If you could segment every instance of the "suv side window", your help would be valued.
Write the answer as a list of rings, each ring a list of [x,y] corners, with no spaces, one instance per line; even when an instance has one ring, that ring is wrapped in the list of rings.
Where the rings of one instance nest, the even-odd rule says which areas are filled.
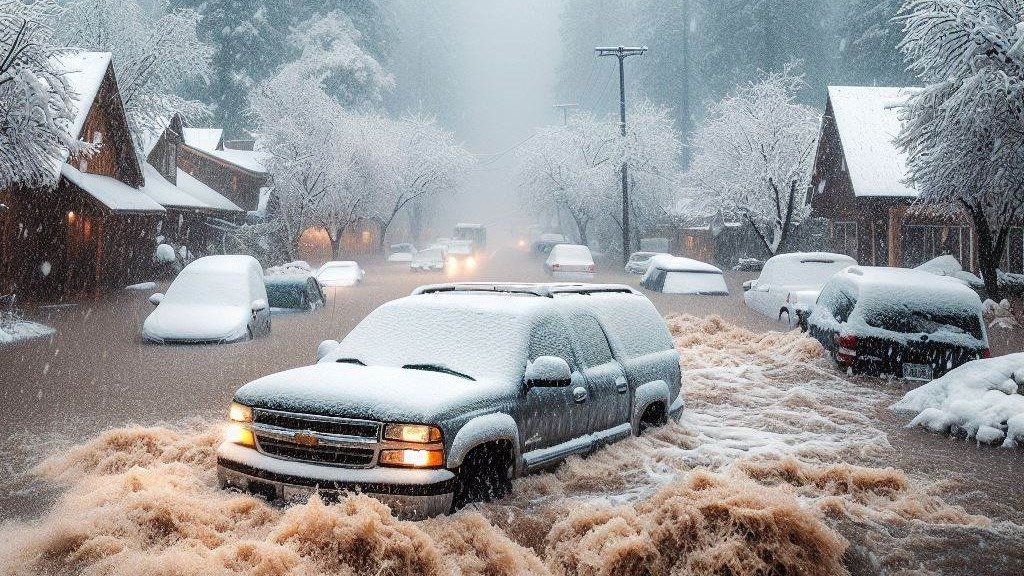
[[[598,321],[590,314],[578,310],[568,314],[569,320],[573,327],[577,336],[579,357],[580,362],[588,367],[600,366],[614,360],[607,337]]]
[[[554,317],[547,317],[533,326],[529,349],[528,358],[531,362],[542,356],[554,356],[564,359],[574,370],[577,364],[574,360],[572,344],[568,327],[561,319]]]
[[[845,290],[840,290],[835,293],[834,312],[835,319],[841,323],[847,322],[856,305],[856,298],[850,294]]]

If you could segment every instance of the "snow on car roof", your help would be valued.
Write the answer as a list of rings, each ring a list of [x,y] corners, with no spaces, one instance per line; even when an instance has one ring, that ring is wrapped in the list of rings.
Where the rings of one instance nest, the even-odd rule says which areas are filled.
[[[707,263],[687,258],[668,255],[659,255],[652,258],[651,263],[652,268],[673,272],[698,272],[722,274],[722,270],[719,268]]]
[[[76,185],[112,211],[125,212],[162,213],[167,211],[163,207],[141,191],[111,177],[82,172],[66,163],[61,166],[60,174]]]
[[[922,270],[901,268],[857,266],[851,266],[837,273],[837,276],[859,287],[862,291],[885,292],[891,293],[895,297],[902,293],[924,293],[933,297],[938,290],[945,297],[978,300],[977,294],[962,283],[953,278],[938,276]]]
[[[893,142],[903,127],[899,115],[899,108],[905,103],[909,93],[908,88],[829,86],[828,93],[855,196],[872,196],[916,197],[919,193],[904,181],[907,177],[906,154]]]
[[[187,265],[184,270],[201,273],[212,272],[223,274],[248,274],[254,269],[262,275],[262,268],[257,260],[251,256],[245,255],[213,255],[200,258]]]
[[[855,259],[847,255],[824,252],[799,252],[797,253],[791,253],[776,255],[769,259],[766,263],[771,262],[848,262],[855,264]]]

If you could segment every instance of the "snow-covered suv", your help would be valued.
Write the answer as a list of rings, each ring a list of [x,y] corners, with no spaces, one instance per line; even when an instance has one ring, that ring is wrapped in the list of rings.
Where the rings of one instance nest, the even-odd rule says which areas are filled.
[[[301,499],[318,490],[329,497],[344,492],[364,492],[381,499],[405,517],[422,517],[447,512],[474,500],[487,500],[505,494],[512,478],[553,464],[572,454],[582,454],[678,416],[682,410],[678,354],[663,319],[645,296],[623,286],[547,284],[449,284],[420,288],[410,296],[384,304],[359,323],[341,342],[322,342],[317,364],[264,377],[238,389],[230,411],[231,433],[217,451],[220,484],[287,500]]]

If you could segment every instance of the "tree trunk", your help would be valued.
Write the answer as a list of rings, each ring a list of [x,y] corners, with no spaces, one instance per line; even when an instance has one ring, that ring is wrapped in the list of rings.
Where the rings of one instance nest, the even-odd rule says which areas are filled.
[[[328,235],[331,245],[332,260],[338,260],[340,255],[341,232],[333,235],[328,230]]]
[[[981,275],[985,285],[985,291],[988,298],[998,302],[1002,299],[998,282],[997,270],[1002,252],[1002,233],[993,238],[993,233],[986,218],[981,210],[969,210],[978,236],[979,264]]]

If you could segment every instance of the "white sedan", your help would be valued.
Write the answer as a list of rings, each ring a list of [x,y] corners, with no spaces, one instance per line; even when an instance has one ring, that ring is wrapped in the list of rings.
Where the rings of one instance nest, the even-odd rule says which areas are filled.
[[[566,244],[559,244],[552,248],[545,263],[546,271],[554,278],[562,280],[585,281],[593,280],[596,272],[596,268],[591,251],[587,246]]]
[[[792,327],[797,321],[796,309],[798,305],[813,305],[825,282],[838,272],[857,263],[852,257],[833,253],[814,252],[785,254],[774,256],[765,263],[759,278],[744,284],[744,299],[748,307],[774,320],[786,321]]]
[[[365,274],[364,270],[354,261],[331,261],[322,265],[317,272],[316,276],[321,285],[325,287],[353,286],[359,283],[364,278]]]
[[[176,277],[165,294],[155,293],[149,299],[157,308],[144,320],[143,337],[148,341],[160,343],[222,343],[248,339],[268,333],[272,325],[262,269],[258,261],[249,256],[218,255],[201,258],[187,265]]]

